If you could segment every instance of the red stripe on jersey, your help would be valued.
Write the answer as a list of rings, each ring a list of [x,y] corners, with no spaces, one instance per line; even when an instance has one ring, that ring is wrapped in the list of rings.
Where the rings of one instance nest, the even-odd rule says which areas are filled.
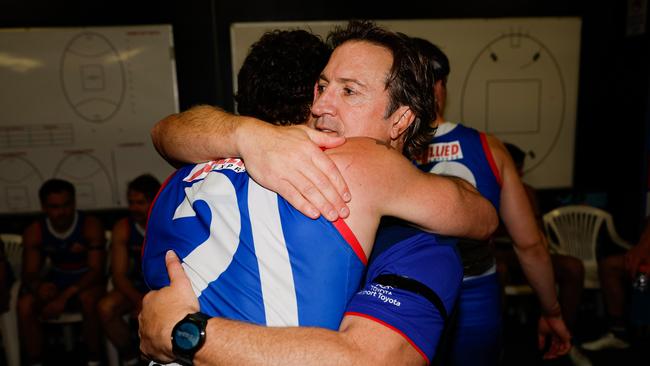
[[[164,181],[156,195],[150,205],[149,210],[147,214],[147,224],[145,227],[145,231],[148,224],[149,218],[153,208],[160,194],[169,182],[173,176],[174,177],[177,174],[178,170],[176,170],[168,176],[166,180]],[[144,252],[145,249],[147,236],[146,235],[146,230],[143,242],[140,255],[142,260]]]
[[[429,360],[427,356],[409,337],[400,330],[393,326],[385,322],[370,315],[362,313],[354,312],[347,312],[343,315],[348,316],[348,315],[352,316],[356,316],[364,318],[378,323],[394,331],[404,338],[420,355],[424,358],[427,365],[429,364]]]
[[[332,223],[339,232],[350,246],[364,265],[367,265],[368,260],[364,251],[362,247],[358,241],[356,237],[349,227],[343,219],[339,218],[334,222]]]
[[[502,180],[500,176],[499,170],[498,170],[493,156],[490,148],[489,147],[485,133],[479,131],[479,134],[483,149],[486,157],[499,186],[502,187]]]

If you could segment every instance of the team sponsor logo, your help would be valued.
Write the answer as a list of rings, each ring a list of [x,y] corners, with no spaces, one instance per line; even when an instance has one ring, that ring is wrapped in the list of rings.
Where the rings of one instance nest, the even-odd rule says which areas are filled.
[[[458,140],[449,142],[430,144],[427,149],[417,160],[417,164],[423,164],[431,162],[449,161],[454,160],[459,160],[463,158],[463,155],[460,143]]]
[[[243,161],[241,159],[229,158],[227,159],[222,159],[215,161],[210,161],[196,165],[191,171],[183,180],[187,182],[193,182],[193,181],[205,178],[209,172],[227,169],[232,170],[238,173],[246,171]]]
[[[369,288],[363,290],[358,293],[361,295],[369,296],[377,298],[380,301],[399,307],[401,306],[401,301],[397,300],[392,292],[393,288],[390,286],[385,286],[378,284],[372,283]]]

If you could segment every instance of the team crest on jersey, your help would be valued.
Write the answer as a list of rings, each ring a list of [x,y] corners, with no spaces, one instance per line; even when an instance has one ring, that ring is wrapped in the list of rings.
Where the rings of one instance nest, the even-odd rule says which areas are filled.
[[[448,142],[430,144],[427,149],[424,153],[418,160],[418,164],[425,164],[431,162],[449,161],[462,159],[463,157],[462,149],[459,141],[458,140],[454,141]]]
[[[191,171],[182,181],[189,182],[193,182],[193,181],[205,178],[209,172],[214,171],[227,169],[232,170],[238,173],[246,171],[243,161],[241,159],[229,158],[227,159],[222,159],[215,161],[210,161],[196,165]]]

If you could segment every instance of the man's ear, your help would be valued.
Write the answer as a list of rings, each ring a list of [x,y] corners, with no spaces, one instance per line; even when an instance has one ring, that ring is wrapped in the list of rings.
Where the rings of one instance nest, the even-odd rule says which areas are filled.
[[[408,106],[400,106],[392,116],[393,120],[392,121],[390,133],[391,139],[395,140],[399,138],[408,128],[412,124],[415,119],[415,115]]]

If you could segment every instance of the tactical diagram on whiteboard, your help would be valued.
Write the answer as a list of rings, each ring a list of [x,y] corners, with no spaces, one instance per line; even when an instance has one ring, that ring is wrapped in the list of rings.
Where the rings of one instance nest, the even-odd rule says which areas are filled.
[[[0,198],[0,208],[2,212],[11,211],[22,211],[30,209],[34,205],[39,205],[38,200],[37,191],[33,190],[33,187],[39,187],[43,180],[43,176],[35,165],[21,156],[7,156],[5,157],[0,157],[0,184],[4,189]]]
[[[52,176],[69,181],[75,185],[76,189],[77,203],[83,207],[107,207],[116,199],[109,171],[100,160],[88,152],[73,152],[67,154],[57,165]]]
[[[57,177],[71,182],[76,186],[78,207],[84,209],[125,207],[127,183],[138,175],[148,173],[163,181],[173,170],[156,152],[150,141],[150,130],[158,120],[178,111],[174,56],[171,25],[142,26],[75,28],[11,29],[0,31],[0,82],[8,87],[0,88],[0,109],[4,111],[0,124],[0,213],[39,211],[38,189],[45,180]]]
[[[518,32],[500,36],[488,44],[473,60],[464,81],[461,92],[461,121],[472,121],[473,126],[495,135],[506,141],[515,137],[528,152],[526,171],[533,171],[549,155],[557,141],[562,128],[566,106],[566,94],[562,73],[554,56],[545,45],[529,35]]]
[[[125,77],[124,66],[116,49],[106,37],[94,32],[83,32],[73,38],[64,50],[61,65],[61,82],[65,96],[70,105],[81,118],[91,122],[103,122],[111,118],[119,109],[124,99]]]

